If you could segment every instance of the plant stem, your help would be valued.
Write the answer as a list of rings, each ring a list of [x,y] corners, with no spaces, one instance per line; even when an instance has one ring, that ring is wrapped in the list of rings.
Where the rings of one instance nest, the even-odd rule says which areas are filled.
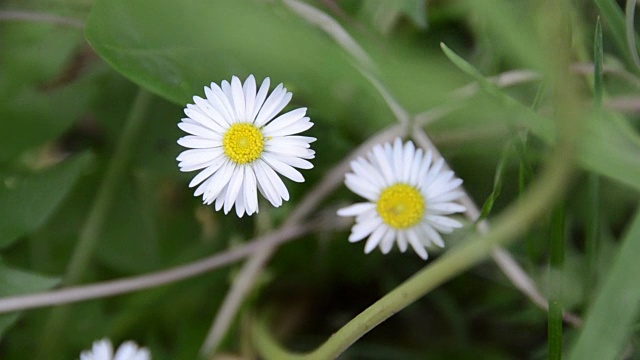
[[[99,188],[88,216],[80,232],[78,242],[75,248],[63,279],[63,285],[70,285],[75,284],[82,280],[82,276],[86,270],[102,232],[106,217],[116,196],[116,191],[128,165],[136,142],[140,135],[152,97],[147,91],[139,89],[114,152],[113,156],[109,162],[104,178]],[[65,306],[54,309],[46,321],[39,348],[40,354],[39,358],[53,358],[60,343],[59,339],[71,307]]]
[[[563,318],[562,320],[563,307],[561,299],[563,286],[562,282],[564,257],[565,227],[565,207],[562,203],[558,205],[553,213],[551,221],[549,277],[550,293],[548,305],[549,306],[548,319],[548,358],[551,360],[560,360],[562,356],[562,348]]]

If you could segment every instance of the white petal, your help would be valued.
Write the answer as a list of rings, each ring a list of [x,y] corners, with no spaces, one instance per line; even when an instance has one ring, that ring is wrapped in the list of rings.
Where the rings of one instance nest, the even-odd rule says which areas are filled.
[[[389,230],[382,239],[381,243],[380,244],[381,252],[384,254],[388,254],[392,248],[396,237],[396,230],[389,228]]]
[[[284,98],[287,92],[282,83],[279,83],[276,87],[266,99],[262,105],[256,117],[255,126],[261,127],[274,117],[269,117],[273,112],[273,111],[279,104]]]
[[[244,186],[241,186],[235,201],[235,208],[236,214],[238,218],[242,218],[245,213],[246,209],[244,190]]]
[[[187,135],[178,139],[178,144],[184,147],[191,148],[212,148],[220,145],[216,145],[220,142],[215,140],[210,139],[206,139],[198,136],[191,135]]]
[[[411,172],[415,156],[415,147],[412,141],[408,141],[405,145],[403,153],[402,165],[402,172],[399,179],[403,182],[408,183],[414,185],[411,182]]]
[[[205,138],[212,139],[220,138],[219,134],[212,130],[200,125],[196,125],[191,123],[185,122],[180,122],[178,125],[179,128],[188,133]]]
[[[409,184],[416,186],[420,180],[421,181],[422,180],[418,178],[419,175],[422,162],[423,154],[423,150],[421,149],[417,149],[415,156],[411,165],[410,175],[409,180]]]
[[[369,211],[376,208],[376,204],[369,202],[364,203],[357,203],[344,208],[339,209],[337,212],[338,215],[347,217],[350,216],[356,216],[367,211]]]
[[[405,230],[399,230],[397,233],[397,243],[400,251],[403,253],[407,250],[408,246],[408,244]]]
[[[313,169],[313,164],[308,161],[295,156],[286,156],[277,154],[270,152],[263,155],[263,156],[278,160],[279,161],[290,166],[301,169]]]
[[[281,206],[282,203],[280,199],[287,201],[289,200],[289,195],[288,191],[286,187],[280,178],[272,168],[266,163],[260,159],[255,162],[255,166],[259,167],[264,177],[264,180],[269,181],[275,191]],[[257,176],[258,181],[260,182],[263,180],[261,176]]]
[[[257,94],[253,110],[251,114],[251,119],[254,119],[254,126],[255,124],[255,120],[259,111],[263,105],[267,96],[270,85],[270,78],[268,77],[263,80],[263,82]]]
[[[292,93],[288,92],[286,88],[284,88],[283,84],[279,84],[267,99],[257,115],[255,125],[261,127],[272,119],[288,104],[292,97]]]
[[[365,179],[377,188],[380,189],[387,187],[385,181],[380,171],[370,163],[360,156],[359,158],[351,162],[351,166],[355,174],[357,174],[361,179]]]
[[[442,159],[437,160],[429,170],[424,179],[423,184],[425,188],[429,186],[430,184],[436,180],[441,171],[444,164],[444,159],[440,158]]]
[[[429,213],[446,214],[450,214],[462,212],[466,211],[466,207],[456,203],[448,202],[442,203],[433,203],[427,204],[428,209]]]
[[[230,179],[224,202],[224,213],[227,214],[235,203],[237,197],[242,185],[244,177],[244,172],[241,166],[237,166],[234,170]]]
[[[203,195],[207,199],[211,200],[216,199],[220,196],[223,199],[220,195],[226,190],[227,185],[231,179],[231,177],[237,165],[234,163],[228,161],[212,176],[211,183]]]
[[[231,83],[231,87],[230,89],[234,107],[236,117],[238,121],[247,121],[245,113],[245,98],[241,83],[238,77],[234,76],[233,75]]]
[[[417,233],[413,230],[410,230],[406,232],[407,236],[407,240],[414,250],[423,260],[427,260],[428,258],[428,254]]]
[[[209,103],[217,110],[227,124],[229,125],[233,123],[234,114],[231,103],[220,87],[216,84],[212,82],[210,88],[205,86],[205,94]]]
[[[307,159],[313,159],[315,156],[315,151],[309,149],[297,147],[283,145],[276,142],[272,140],[268,140],[267,144],[265,146],[264,151],[269,152],[273,154],[283,155],[287,155],[293,157]]]
[[[303,118],[306,114],[307,108],[299,108],[294,110],[293,110],[279,116],[269,123],[264,127],[264,131],[265,135],[276,131],[281,130],[289,126]]]
[[[356,176],[352,174],[345,174],[345,184],[350,190],[364,198],[370,201],[377,201],[379,197],[380,193],[380,189],[362,178]]]
[[[350,242],[355,242],[359,241],[363,239],[373,232],[380,226],[386,227],[382,219],[378,216],[379,217],[374,217],[364,221],[356,223],[352,228],[352,232],[347,240]]]
[[[246,208],[247,215],[251,215],[258,211],[257,189],[256,178],[254,171],[251,166],[245,166],[244,183],[244,200]]]
[[[465,195],[464,192],[460,191],[450,191],[452,192],[447,192],[437,196],[431,197],[427,192],[427,202],[435,203],[436,202],[448,202],[459,199]]]
[[[304,182],[304,178],[300,172],[289,165],[285,164],[269,154],[263,154],[263,160],[273,169],[282,175],[288,178],[293,181],[298,182]]]
[[[429,188],[430,195],[434,197],[444,193],[449,192],[454,189],[459,187],[462,183],[462,180],[460,179],[445,180],[447,177],[443,177],[436,180]],[[453,172],[450,172],[452,175],[453,177]]]
[[[228,125],[226,120],[216,111],[214,110],[206,114],[202,112],[199,108],[189,103],[183,111],[188,118],[201,124],[219,133],[224,133],[226,128],[224,127]]]
[[[389,186],[396,182],[394,177],[393,170],[387,159],[385,152],[382,146],[376,145],[373,149],[374,158],[378,166],[385,181],[385,186]]]
[[[427,215],[426,217],[430,223],[436,223],[442,225],[446,227],[457,228],[459,228],[463,226],[460,222],[451,218],[445,216],[433,215]]]
[[[184,162],[196,163],[200,163],[205,162],[213,158],[218,152],[214,149],[191,149],[183,151],[179,154],[176,160]]]
[[[278,207],[282,205],[282,200],[277,191],[275,187],[271,182],[268,175],[260,164],[256,163],[253,167],[256,175],[257,185],[259,191],[273,206]]]
[[[404,154],[403,153],[403,145],[401,140],[398,136],[395,140],[392,148],[393,150],[392,164],[394,173],[397,181],[402,182],[406,182],[406,180],[402,178],[403,170],[404,166],[403,165]]]
[[[379,245],[383,238],[387,233],[390,229],[387,225],[382,225],[375,229],[366,242],[364,251],[367,255],[369,253]]]
[[[427,244],[432,243],[442,248],[444,248],[445,245],[443,240],[439,233],[431,226],[424,223],[420,225],[420,229],[426,234],[426,239],[422,239],[423,244]]]
[[[278,137],[291,135],[303,132],[307,130],[313,126],[313,124],[308,117],[304,117],[291,125],[285,128],[278,130],[270,132],[265,132],[265,136]]]
[[[245,102],[245,108],[244,113],[248,122],[252,123],[255,119],[253,115],[253,110],[255,105],[256,95],[256,84],[254,76],[251,73],[245,81],[243,85],[243,90]]]
[[[200,183],[210,176],[216,172],[221,168],[228,167],[229,161],[223,158],[219,158],[211,165],[204,170],[197,174],[192,180],[189,185],[190,188]]]
[[[427,180],[426,178],[432,162],[432,154],[431,150],[427,150],[426,153],[425,157],[424,157],[418,173],[418,181],[423,182]]]

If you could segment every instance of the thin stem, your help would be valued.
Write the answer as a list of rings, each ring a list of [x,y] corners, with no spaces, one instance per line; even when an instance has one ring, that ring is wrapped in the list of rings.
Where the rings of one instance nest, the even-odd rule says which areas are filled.
[[[317,229],[316,224],[304,224],[296,226],[291,226],[257,238],[252,241],[200,260],[176,267],[148,274],[83,286],[70,287],[41,293],[3,298],[0,299],[0,313],[4,313],[42,307],[65,304],[94,299],[107,297],[134,292],[169,284],[194,277],[231,264],[255,253],[264,246],[275,246],[308,233]]]
[[[565,223],[565,206],[561,202],[556,208],[552,215],[551,222],[549,276],[549,281],[550,287],[549,292],[548,331],[548,358],[552,360],[560,360],[562,356],[562,313],[563,309],[562,300],[562,290],[563,286],[562,281],[562,273],[564,261]]]
[[[116,146],[113,156],[108,165],[106,172],[88,216],[80,231],[79,238],[66,271],[63,281],[63,285],[71,285],[79,282],[89,263],[93,257],[93,253],[102,232],[105,220],[115,198],[117,188],[129,163],[137,140],[143,127],[147,111],[153,97],[147,91],[139,89],[120,138]],[[59,337],[63,332],[62,330],[70,309],[66,307],[61,307],[53,310],[45,324],[40,344],[41,355],[48,355],[41,358],[50,357],[55,351]]]

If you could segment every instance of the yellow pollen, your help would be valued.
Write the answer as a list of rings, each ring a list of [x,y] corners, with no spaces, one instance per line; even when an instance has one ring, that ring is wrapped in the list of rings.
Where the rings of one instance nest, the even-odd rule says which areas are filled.
[[[377,203],[377,212],[386,224],[396,229],[403,229],[411,227],[419,223],[423,217],[425,210],[425,201],[421,193],[415,188],[407,184],[400,183],[390,186],[383,190]]]
[[[258,159],[263,152],[265,139],[261,131],[254,125],[247,123],[237,123],[232,125],[223,137],[223,146],[225,154],[232,160],[237,163],[242,164],[250,163]]]

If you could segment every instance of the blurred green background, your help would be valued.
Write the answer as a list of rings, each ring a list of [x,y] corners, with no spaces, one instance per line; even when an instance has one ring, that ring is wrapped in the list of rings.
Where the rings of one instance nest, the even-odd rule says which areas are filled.
[[[279,1],[215,0],[5,0],[0,7],[0,296],[34,293],[60,285],[114,157],[114,153],[141,88],[154,94],[127,155],[129,159],[102,216],[95,249],[76,282],[87,284],[165,269],[219,253],[281,224],[302,197],[358,145],[397,120],[378,89],[363,74],[369,71],[323,31]],[[511,105],[482,89],[466,97],[455,91],[475,80],[451,63],[440,49],[441,41],[486,76],[533,70],[545,75],[545,61],[556,55],[544,51],[537,30],[544,25],[545,9],[538,1],[323,0],[307,2],[339,23],[374,62],[370,72],[410,115],[454,105],[455,110],[423,126],[479,206],[492,199],[486,210],[489,220],[522,194],[553,150],[554,132],[550,114],[555,95],[544,80],[532,78],[499,91],[519,104]],[[638,267],[616,255],[625,242],[640,242],[640,229],[628,230],[640,197],[640,139],[638,135],[640,103],[640,69],[635,63],[626,37],[636,31],[624,13],[624,4],[611,0],[569,1],[572,47],[565,49],[574,66],[567,70],[581,79],[585,111],[595,113],[594,60],[604,62],[604,109],[597,120],[588,121],[579,156],[579,170],[564,200],[509,250],[545,295],[549,288],[549,243],[562,241],[564,262],[555,270],[563,280],[562,292],[551,294],[564,308],[586,319],[610,269],[620,266],[625,275],[614,279],[625,285],[639,278]],[[209,83],[251,75],[284,84],[294,94],[289,108],[306,107],[315,126],[304,135],[316,136],[314,168],[304,173],[306,183],[286,182],[292,199],[277,210],[262,204],[259,216],[239,219],[204,206],[187,185],[194,173],[179,173],[175,158],[182,150],[175,141],[184,134],[177,128],[184,106]],[[567,353],[582,331],[566,324],[561,334],[547,335],[548,315],[512,286],[492,261],[487,261],[441,286],[380,325],[347,350],[342,359],[547,359],[550,336],[558,336]],[[346,228],[326,229],[279,247],[218,351],[230,358],[248,356],[246,329],[242,319],[253,310],[267,308],[275,312],[273,327],[283,343],[294,350],[311,350],[363,310],[428,263],[411,253],[363,254],[363,244],[348,244]],[[195,359],[212,321],[241,265],[235,264],[185,281],[145,291],[73,304],[60,322],[63,333],[46,333],[53,314],[51,307],[0,315],[0,359],[74,359],[95,340],[108,336],[116,343],[130,339],[151,349],[154,359]],[[638,293],[629,291],[628,321],[615,350],[616,357],[640,358],[637,313]],[[312,217],[323,220],[356,197],[343,187],[326,198]],[[593,57],[597,17],[603,24],[603,60]],[[447,238],[447,248],[454,247],[474,228],[470,224]],[[607,317],[594,319],[594,328],[607,325]],[[560,240],[553,236],[561,217]]]

